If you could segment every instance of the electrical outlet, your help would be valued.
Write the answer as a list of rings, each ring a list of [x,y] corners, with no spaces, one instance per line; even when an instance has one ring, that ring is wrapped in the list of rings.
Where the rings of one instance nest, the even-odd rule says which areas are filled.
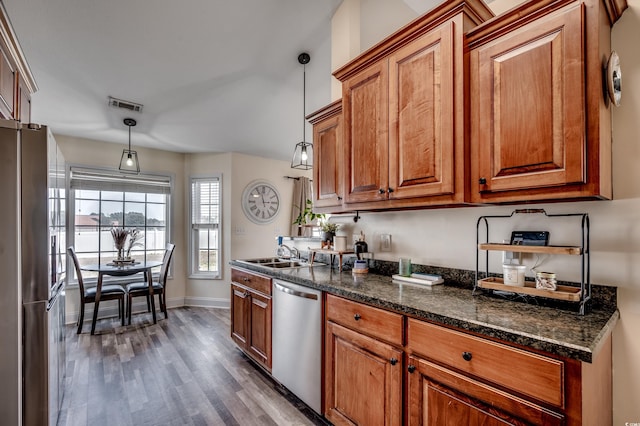
[[[389,234],[381,234],[380,239],[380,251],[383,252],[387,252],[391,251],[391,235]]]

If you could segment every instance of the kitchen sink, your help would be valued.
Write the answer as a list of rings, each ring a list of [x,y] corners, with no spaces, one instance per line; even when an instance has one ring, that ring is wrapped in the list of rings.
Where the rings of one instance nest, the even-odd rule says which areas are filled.
[[[299,260],[294,260],[282,258],[273,257],[271,258],[262,258],[239,260],[239,262],[242,262],[259,265],[265,267],[275,269],[283,269],[294,268],[309,267],[313,265],[305,261]],[[321,266],[326,265],[323,263],[314,262],[314,266]]]

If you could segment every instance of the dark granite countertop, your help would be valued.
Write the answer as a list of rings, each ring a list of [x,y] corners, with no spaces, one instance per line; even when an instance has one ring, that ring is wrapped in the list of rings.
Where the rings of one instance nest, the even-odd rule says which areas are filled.
[[[473,295],[470,289],[441,285],[429,287],[395,283],[389,276],[373,274],[355,275],[350,272],[340,272],[327,266],[321,266],[276,270],[233,260],[230,265],[262,273],[273,277],[324,291],[356,301],[416,317],[474,332],[486,336],[590,363],[607,336],[611,333],[619,318],[619,311],[614,308],[598,308],[583,316],[569,311],[499,299],[484,295]]]

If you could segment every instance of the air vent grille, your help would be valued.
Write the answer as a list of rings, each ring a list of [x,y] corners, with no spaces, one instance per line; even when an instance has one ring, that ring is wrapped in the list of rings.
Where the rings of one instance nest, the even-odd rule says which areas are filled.
[[[108,98],[109,106],[116,108],[124,109],[130,111],[138,112],[142,112],[143,106],[142,104],[110,97]]]

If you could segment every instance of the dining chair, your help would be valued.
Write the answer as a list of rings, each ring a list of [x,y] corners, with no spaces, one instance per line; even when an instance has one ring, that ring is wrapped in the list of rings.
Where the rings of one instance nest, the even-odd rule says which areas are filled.
[[[164,314],[166,320],[168,317],[166,303],[166,287],[169,268],[175,246],[173,243],[167,243],[158,280],[153,282],[153,294],[158,296],[160,305],[160,309]],[[134,282],[127,285],[126,289],[128,297],[127,306],[127,310],[128,324],[131,325],[132,298],[144,296],[147,298],[147,308],[150,313],[151,309],[149,287],[148,282],[144,281],[142,282]]]
[[[73,261],[77,277],[80,297],[80,311],[77,323],[78,327],[77,334],[81,334],[84,318],[85,308],[85,304],[90,303],[95,303],[95,299],[97,287],[85,287],[79,262],[73,246],[66,250]],[[111,300],[118,300],[118,311],[122,326],[125,326],[124,308],[125,294],[125,290],[123,286],[118,284],[110,284],[106,285],[102,284],[100,301]],[[92,320],[92,329],[94,328],[94,324]]]

